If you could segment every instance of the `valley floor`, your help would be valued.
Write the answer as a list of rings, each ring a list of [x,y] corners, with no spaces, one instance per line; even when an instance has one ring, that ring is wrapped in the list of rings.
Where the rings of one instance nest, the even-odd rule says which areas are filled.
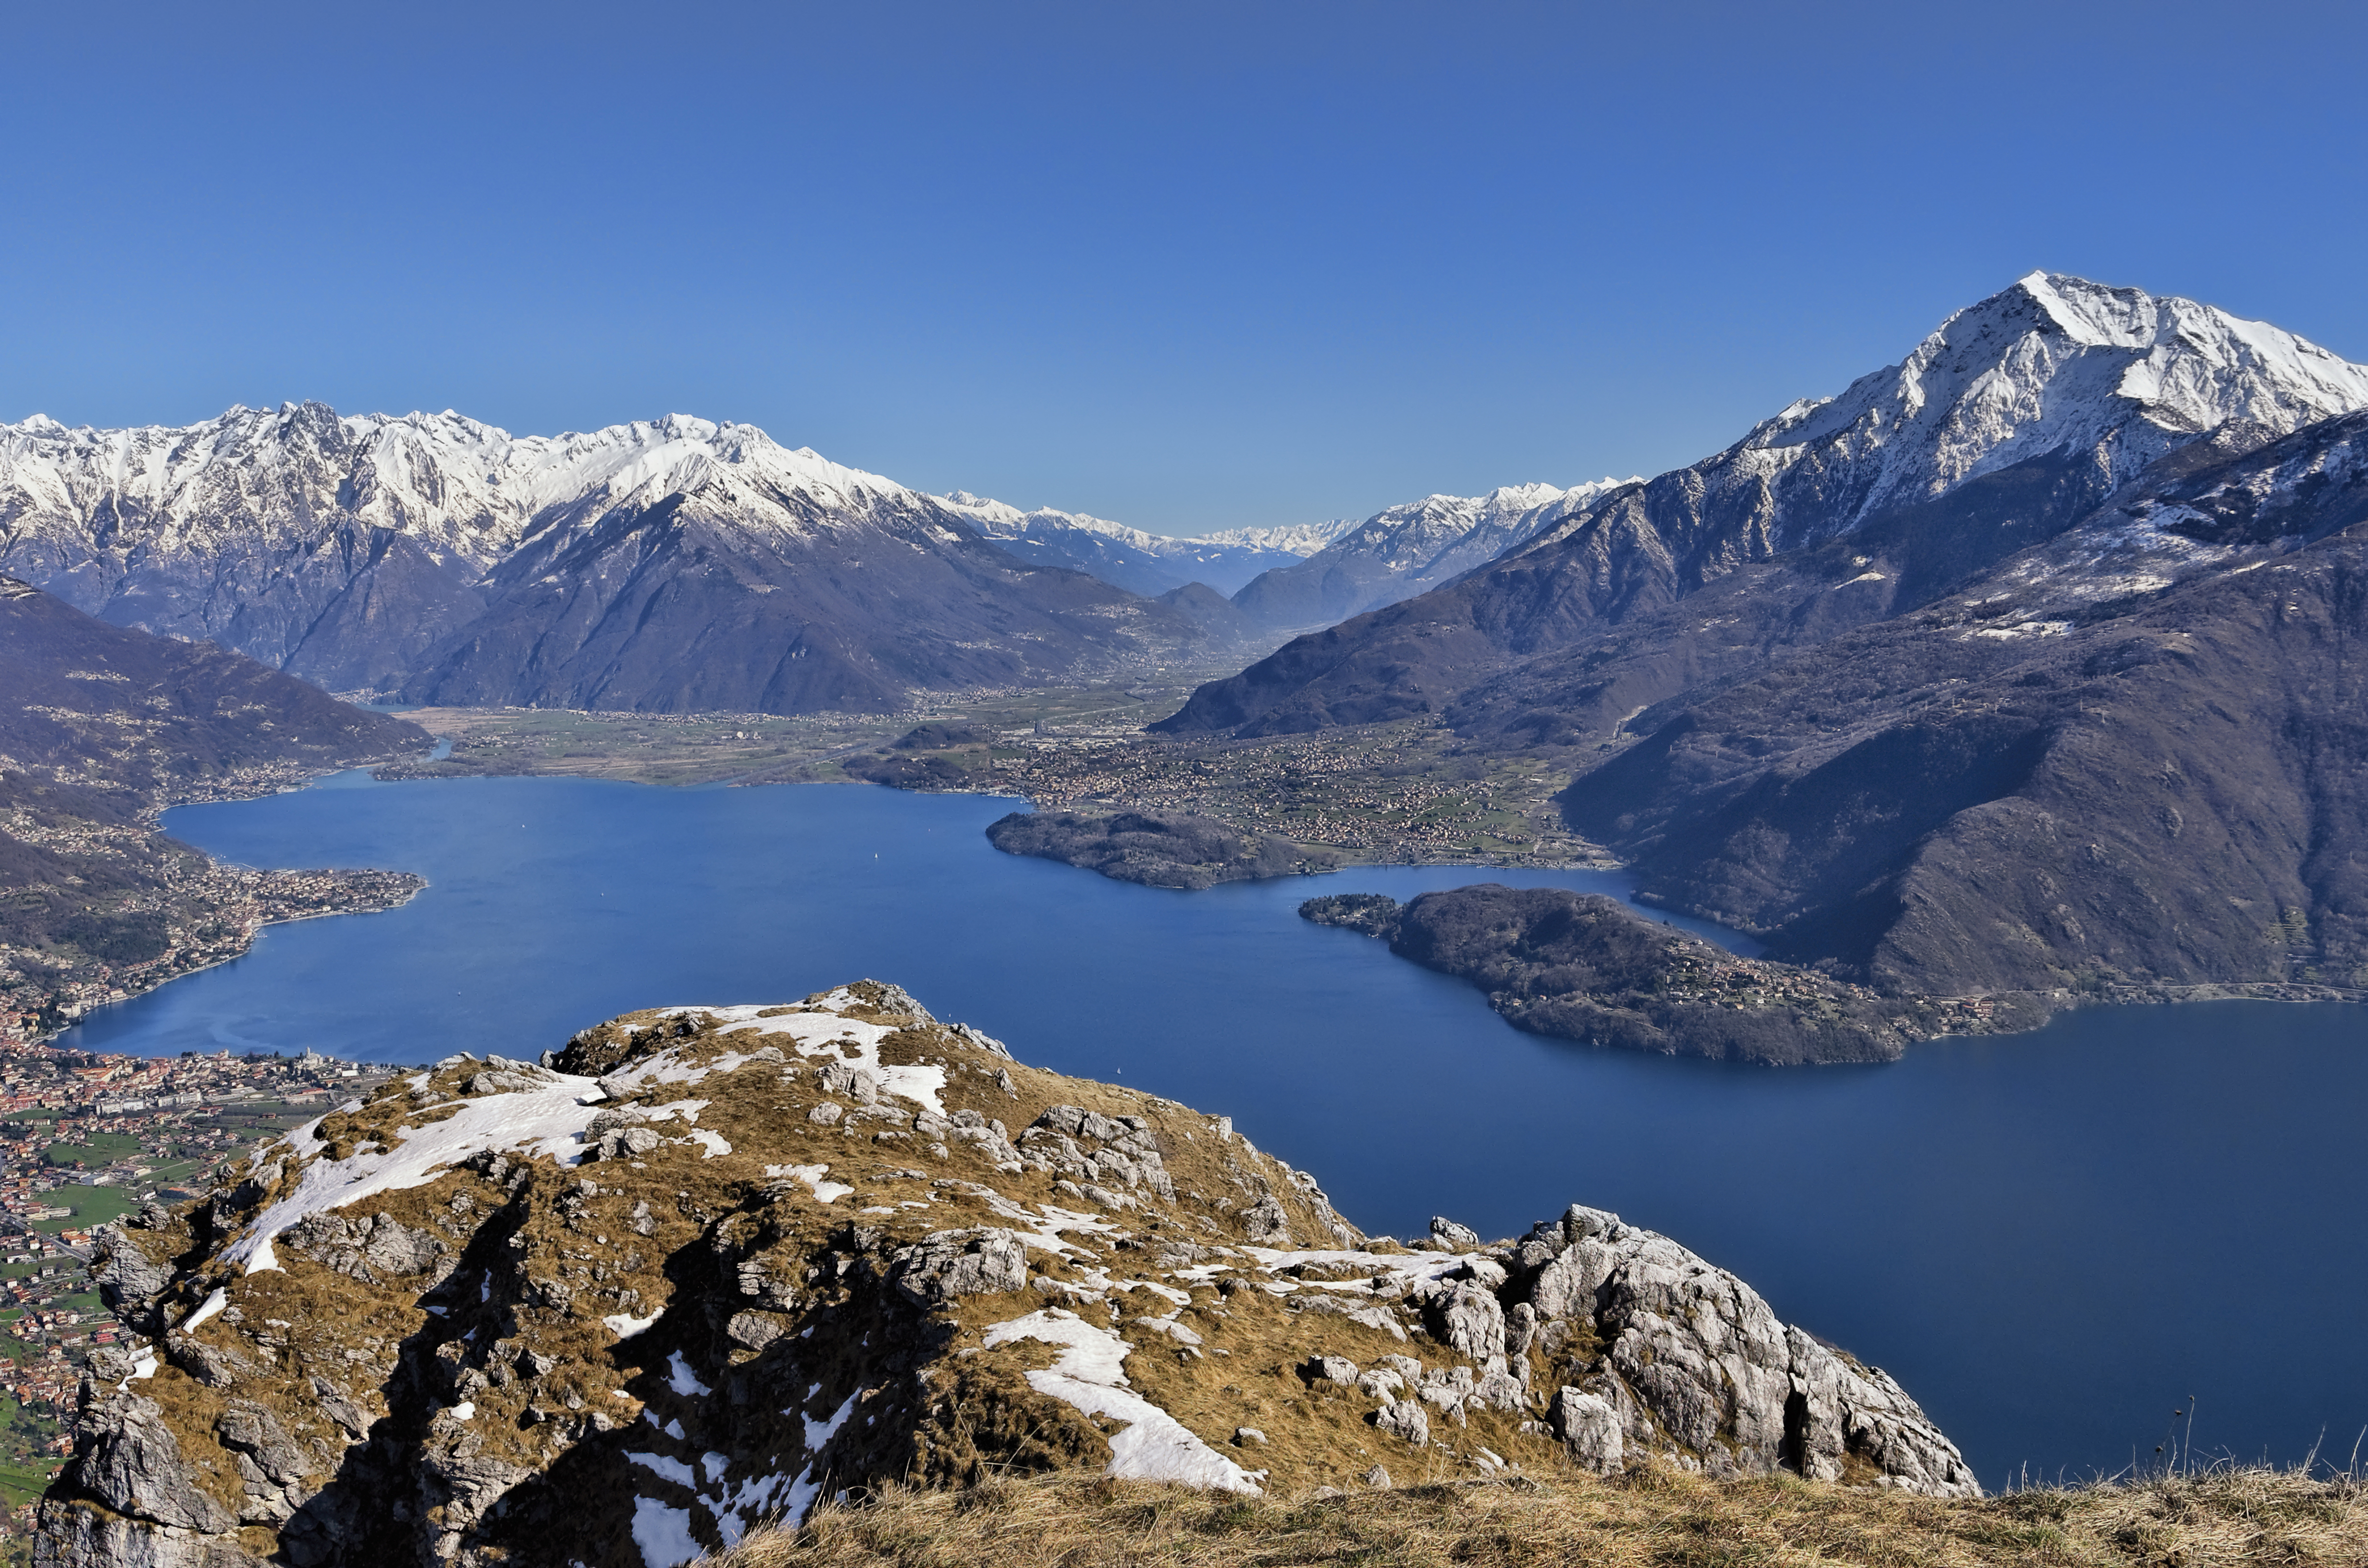
[[[1569,778],[1527,757],[1461,756],[1451,734],[1436,722],[1413,722],[1269,739],[1170,741],[1145,738],[1141,726],[1173,710],[1189,688],[1180,683],[1018,693],[906,715],[630,714],[546,710],[424,709],[407,715],[452,743],[450,756],[380,768],[381,778],[564,775],[676,786],[869,780],[906,788],[1022,796],[1042,809],[1089,811],[1114,808],[1197,812],[1239,831],[1270,834],[1338,853],[1344,863],[1609,867],[1604,851],[1564,828],[1553,798]],[[969,736],[898,745],[922,724]]]
[[[803,1531],[754,1536],[703,1568],[1097,1568],[1105,1564],[1236,1568],[1272,1564],[1587,1564],[1611,1568],[1697,1568],[1841,1562],[1920,1568],[1973,1568],[2301,1563],[2341,1568],[2368,1562],[2368,1493],[2357,1479],[2310,1480],[2294,1473],[2226,1467],[2205,1474],[2064,1489],[2040,1488],[1975,1501],[1948,1501],[1781,1477],[1725,1483],[1659,1468],[1609,1481],[1576,1474],[1543,1482],[1433,1483],[1291,1500],[1220,1498],[1175,1488],[1064,1476],[989,1482],[966,1491],[893,1492],[858,1506],[823,1506]]]

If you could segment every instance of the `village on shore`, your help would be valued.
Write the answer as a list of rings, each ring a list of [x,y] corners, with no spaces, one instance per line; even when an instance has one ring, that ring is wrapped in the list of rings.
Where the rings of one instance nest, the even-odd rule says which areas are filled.
[[[153,1201],[174,1204],[199,1196],[255,1142],[275,1137],[375,1086],[394,1070],[310,1052],[294,1055],[211,1053],[154,1058],[83,1052],[45,1036],[35,1017],[0,1017],[0,1550],[20,1546],[30,1531],[33,1501],[71,1450],[70,1426],[89,1353],[127,1337],[97,1295],[86,1267],[94,1229]]]

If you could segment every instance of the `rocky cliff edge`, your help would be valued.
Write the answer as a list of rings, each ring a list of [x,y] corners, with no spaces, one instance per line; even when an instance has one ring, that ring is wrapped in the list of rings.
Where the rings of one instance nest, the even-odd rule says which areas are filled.
[[[1750,1288],[1667,1239],[1582,1205],[1496,1245],[1442,1219],[1414,1246],[1367,1237],[1335,1213],[1321,1188],[1215,1119],[1150,1096],[1025,1067],[975,1029],[940,1023],[896,986],[862,982],[786,1006],[679,1007],[631,1014],[583,1032],[539,1063],[460,1054],[391,1083],[257,1153],[237,1184],[176,1211],[153,1204],[101,1238],[101,1285],[144,1341],[93,1355],[70,1463],[41,1506],[35,1562],[55,1567],[550,1563],[661,1568],[869,1483],[965,1484],[992,1474],[1068,1469],[1283,1496],[1349,1483],[1621,1469],[1650,1455],[1716,1477],[1774,1472],[1952,1497],[1978,1493],[1962,1456],[1893,1380],[1781,1323]]]

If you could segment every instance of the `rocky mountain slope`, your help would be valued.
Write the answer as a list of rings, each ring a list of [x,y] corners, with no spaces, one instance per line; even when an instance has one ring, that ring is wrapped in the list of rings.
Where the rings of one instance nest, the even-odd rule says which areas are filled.
[[[2357,455],[2368,415],[2351,415],[2230,460],[2140,488],[2091,528],[2021,555],[1961,594],[1836,639],[1736,684],[1674,700],[1638,720],[1645,738],[1573,784],[1565,800],[1573,823],[1623,849],[1660,896],[1763,932],[1777,955],[1816,960],[1889,989],[2161,988],[2212,984],[2368,987],[2368,941],[2358,868],[2368,854],[2362,678],[2352,653],[2368,629],[2368,497]]]
[[[2037,272],[1951,318],[1899,364],[1863,378],[1835,399],[1798,402],[1703,462],[1590,497],[1538,520],[1531,542],[1446,587],[1296,640],[1237,676],[1204,687],[1166,727],[1170,733],[1277,733],[1445,710],[1478,684],[1541,658],[1561,658],[1566,687],[1589,687],[1591,665],[1614,663],[1628,710],[1929,601],[2020,551],[2060,536],[2149,473],[2177,471],[2186,449],[2208,439],[2217,456],[2368,407],[2368,371],[2286,332],[2191,301]],[[1520,711],[1551,728],[1565,707],[1548,690]],[[1725,589],[1701,607],[1684,601]]]
[[[1001,502],[957,492],[939,498],[962,514],[985,538],[1025,562],[1083,572],[1135,594],[1156,598],[1196,582],[1227,597],[1264,572],[1305,559],[1356,526],[1352,519],[1286,528],[1241,528],[1186,537],[1160,536],[1093,517],[1044,508],[1025,512]]]
[[[253,923],[336,908],[381,907],[404,900],[422,884],[413,876],[368,872],[268,873],[228,869],[155,831],[155,813],[173,801],[264,791],[321,771],[426,750],[431,737],[407,721],[344,705],[307,684],[208,643],[185,643],[106,624],[20,581],[0,577],[0,1011],[34,1017],[51,1028],[94,1001],[129,993],[245,949]]]
[[[661,1008],[583,1031],[543,1064],[453,1055],[263,1150],[236,1186],[176,1212],[152,1206],[104,1238],[105,1289],[149,1341],[94,1357],[69,1465],[40,1508],[40,1562],[55,1565],[575,1562],[658,1568],[726,1543],[768,1517],[802,1517],[819,1497],[890,1482],[960,1486],[1014,1472],[1069,1470],[1289,1497],[1328,1485],[1622,1467],[1642,1455],[1713,1477],[1792,1472],[1952,1497],[1977,1492],[1958,1453],[1894,1381],[1778,1321],[1750,1289],[1667,1239],[1584,1206],[1494,1245],[1443,1220],[1415,1247],[1365,1236],[1334,1212],[1315,1181],[1256,1150],[1225,1121],[1156,1097],[1026,1068],[976,1030],[939,1023],[897,988],[861,983],[781,1007]]]
[[[1484,563],[1530,538],[1570,509],[1618,487],[1619,482],[1608,479],[1565,489],[1543,483],[1501,487],[1477,498],[1435,495],[1389,507],[1340,534],[1301,562],[1284,563],[1264,573],[1234,594],[1235,607],[1262,627],[1281,631],[1326,626],[1425,592]]]
[[[0,566],[113,623],[216,642],[334,689],[402,690],[412,701],[755,711],[896,708],[911,691],[1074,678],[1207,650],[1211,635],[1194,619],[1076,572],[1028,566],[988,542],[957,507],[875,476],[778,446],[757,428],[676,416],[577,435],[518,437],[453,414],[343,417],[317,403],[233,412],[186,429],[72,430],[40,417],[0,429]]]

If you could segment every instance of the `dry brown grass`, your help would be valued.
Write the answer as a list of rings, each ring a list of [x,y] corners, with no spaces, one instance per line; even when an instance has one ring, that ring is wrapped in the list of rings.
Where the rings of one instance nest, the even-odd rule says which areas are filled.
[[[1290,1500],[1226,1498],[1177,1488],[1064,1474],[997,1481],[958,1492],[893,1490],[858,1506],[824,1505],[803,1530],[755,1534],[705,1568],[1071,1568],[1148,1564],[1190,1568],[1268,1568],[1281,1564],[1601,1565],[1605,1568],[1739,1568],[1749,1565],[1859,1563],[1911,1568],[1983,1568],[2004,1564],[2181,1568],[2275,1563],[2341,1568],[2368,1564],[2368,1487],[2256,1468],[2127,1484],[2032,1490],[1975,1502],[1944,1502],[1778,1477],[1726,1483],[1651,1468],[1611,1482],[1578,1475],[1545,1483],[1444,1484]]]

